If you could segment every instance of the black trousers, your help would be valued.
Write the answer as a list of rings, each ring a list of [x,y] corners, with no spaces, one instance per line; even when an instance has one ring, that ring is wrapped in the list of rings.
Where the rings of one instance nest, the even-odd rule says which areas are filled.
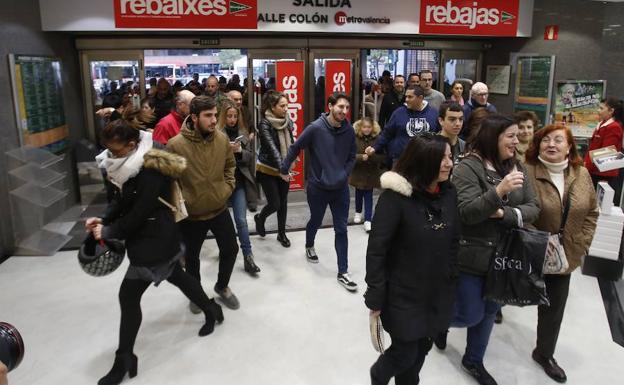
[[[142,319],[142,313],[140,303],[143,294],[152,282],[138,279],[124,279],[119,290],[119,299],[121,311],[121,316],[119,338],[119,342],[117,354],[121,354],[132,353],[140,326]],[[167,281],[179,288],[187,298],[196,304],[203,310],[205,314],[209,314],[210,301],[200,284],[195,278],[183,271],[178,262]]]
[[[289,187],[289,183],[284,181],[279,177],[268,175],[261,172],[257,172],[257,178],[261,185],[266,197],[267,203],[263,208],[259,214],[260,218],[264,221],[269,216],[277,211],[278,232],[281,233],[285,232],[286,219],[287,215],[287,207]]]
[[[236,238],[235,228],[228,210],[224,211],[212,219],[196,221],[190,220],[186,220],[179,222],[179,227],[186,249],[186,263],[185,267],[187,272],[201,282],[200,273],[200,254],[203,243],[209,230],[213,233],[219,249],[219,270],[216,286],[218,290],[222,290],[228,286],[235,263],[239,248]]]
[[[548,358],[553,357],[555,350],[569,292],[570,274],[565,275],[545,275],[544,278],[547,292],[549,296],[550,306],[538,305],[538,316],[537,335],[536,350],[543,356]]]
[[[372,366],[370,372],[372,385],[386,385],[392,377],[395,377],[395,385],[417,385],[419,382],[419,373],[424,363],[426,356],[431,349],[433,343],[430,338],[423,338],[416,341],[402,341],[392,338],[392,345],[388,348],[384,354],[379,356],[378,360]]]

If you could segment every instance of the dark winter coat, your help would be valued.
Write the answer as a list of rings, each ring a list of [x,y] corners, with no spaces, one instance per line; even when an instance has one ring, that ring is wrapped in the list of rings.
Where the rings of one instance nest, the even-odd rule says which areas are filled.
[[[382,129],[383,128],[391,116],[394,111],[403,104],[405,98],[404,95],[399,95],[393,90],[383,96],[380,109],[379,118],[379,123]]]
[[[532,183],[521,164],[517,165],[518,171],[522,171],[525,175],[523,187],[509,193],[505,202],[496,194],[495,187],[503,178],[495,171],[486,169],[480,157],[472,153],[462,160],[453,170],[452,181],[457,190],[458,200],[458,205],[462,226],[458,263],[461,271],[478,275],[485,275],[496,247],[508,229],[518,227],[518,216],[515,208],[521,212],[523,224],[528,225],[536,221],[540,212],[539,202],[533,188]],[[504,210],[504,216],[500,219],[490,218],[500,207]]]
[[[366,281],[368,288],[364,296],[366,305],[370,310],[380,310],[384,329],[394,338],[406,341],[412,341],[425,337],[433,337],[448,328],[453,314],[457,274],[456,258],[459,235],[459,221],[456,191],[451,183],[441,183],[439,194],[433,195],[425,192],[413,191],[412,185],[401,175],[391,171],[382,174],[381,185],[384,190],[379,199],[372,223],[372,231],[369,237],[366,261]]]
[[[172,178],[178,178],[186,167],[186,161],[183,157],[161,150],[152,149],[144,157],[145,161],[143,167],[135,177],[129,179],[123,184],[122,189],[114,188],[113,199],[109,205],[102,219],[104,227],[102,233],[103,239],[118,239],[125,240],[128,257],[132,266],[155,266],[171,260],[180,250],[180,239],[174,217],[171,209],[158,200],[159,196],[171,204]]]
[[[263,118],[258,125],[258,133],[260,141],[260,147],[258,155],[258,159],[257,170],[274,176],[279,176],[279,168],[283,159],[280,153],[280,145],[277,131],[267,119]],[[294,142],[292,122],[291,121],[289,129],[292,144]],[[267,167],[275,170],[266,169]]]
[[[236,168],[235,175],[237,189],[240,185],[244,187],[246,192],[246,197],[253,195],[257,196],[257,189],[254,176],[255,156],[253,143],[249,139],[249,134],[246,130],[236,127],[232,128],[224,128],[223,132],[227,134],[231,143],[239,136],[244,136],[240,141],[242,151],[239,153],[233,153],[236,161]]]

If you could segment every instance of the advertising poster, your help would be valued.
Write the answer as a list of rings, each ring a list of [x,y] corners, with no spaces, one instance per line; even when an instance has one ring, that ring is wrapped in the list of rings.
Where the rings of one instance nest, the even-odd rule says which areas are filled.
[[[295,141],[304,128],[304,119],[305,91],[304,86],[305,82],[304,73],[304,61],[277,61],[275,66],[276,74],[276,86],[277,90],[285,94],[288,101],[288,113],[290,118],[293,123],[293,134]],[[299,161],[295,163],[292,172],[293,177],[290,183],[290,191],[304,190],[304,152],[299,153]]]
[[[514,97],[514,112],[525,110],[532,111],[537,114],[542,125],[549,121],[553,79],[555,60],[555,56],[518,56],[516,70],[516,79]]]
[[[329,96],[336,92],[341,92],[351,96],[351,60],[327,60],[325,63],[325,101],[327,101]],[[329,110],[326,102],[325,109],[325,113]],[[347,119],[351,119],[350,111],[347,115]]]
[[[61,63],[58,58],[18,55],[10,54],[9,58],[14,98],[14,104],[20,140],[20,145],[29,145],[34,147],[43,148],[55,153],[65,150],[68,144],[69,133],[64,112],[62,88]]]
[[[591,137],[593,132],[600,120],[598,114],[598,107],[600,102],[604,97],[606,90],[605,80],[586,81],[565,80],[567,81],[558,81],[556,85],[555,100],[554,122],[566,125],[570,128],[574,136],[579,137]]]

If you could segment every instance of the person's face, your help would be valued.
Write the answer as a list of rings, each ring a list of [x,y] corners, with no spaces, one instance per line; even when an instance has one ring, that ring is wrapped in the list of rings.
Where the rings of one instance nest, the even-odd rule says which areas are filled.
[[[127,156],[135,149],[137,144],[134,140],[127,143],[125,143],[118,141],[113,141],[104,144],[114,159],[115,158],[123,158]]]
[[[483,89],[478,91],[473,94],[473,98],[481,105],[486,105],[488,99],[489,93],[487,89]]]
[[[397,93],[401,93],[404,91],[405,87],[405,81],[403,77],[396,77],[394,80],[394,88]]]
[[[238,119],[238,113],[237,109],[233,108],[229,108],[226,113],[226,118],[225,122],[228,127],[234,127],[237,125]]]
[[[143,103],[143,105],[141,107],[144,112],[154,112],[155,109],[150,107],[149,103]]]
[[[210,134],[214,132],[216,127],[217,119],[217,108],[215,107],[208,110],[201,111],[199,115],[191,114],[191,117],[195,128],[199,130],[203,134]]]
[[[414,90],[408,90],[405,95],[405,103],[410,110],[419,110],[422,105],[424,98],[423,96],[416,96],[414,92]]]
[[[571,146],[568,142],[565,130],[561,129],[559,130],[555,130],[544,136],[540,142],[539,153],[540,157],[548,162],[555,163],[563,162],[568,156]]]
[[[530,120],[521,121],[518,125],[519,129],[518,134],[518,138],[521,143],[527,143],[531,141],[533,137],[534,133],[534,126],[533,121],[529,119]]]
[[[519,142],[518,139],[518,127],[515,123],[507,128],[504,132],[499,135],[498,140],[498,152],[499,160],[503,161],[514,157],[515,155],[516,147]]]
[[[178,101],[176,105],[178,114],[184,118],[185,118],[189,115],[190,111],[190,105],[188,102],[182,101]]]
[[[196,74],[193,74],[193,80],[197,82],[198,82],[199,78],[199,74],[198,73],[194,73]]]
[[[408,86],[412,86],[419,85],[420,80],[419,77],[420,76],[415,75],[413,76],[411,76],[408,80]]]
[[[604,121],[610,119],[613,115],[614,109],[610,107],[604,103],[600,103],[599,106],[598,110],[599,118]]]
[[[274,116],[278,118],[283,118],[286,116],[288,109],[288,103],[286,97],[282,97],[275,106],[271,107],[271,110]]]
[[[450,173],[453,166],[452,154],[451,149],[449,144],[446,144],[446,149],[444,155],[440,164],[440,168],[439,173],[437,180],[438,183],[443,182],[449,179]]]
[[[336,101],[336,104],[329,104],[329,111],[334,120],[341,123],[345,120],[350,108],[350,104],[345,98],[341,98]]]
[[[372,124],[368,121],[364,121],[362,124],[360,129],[362,134],[365,135],[370,135],[370,132],[371,134],[373,128]]]
[[[463,125],[464,118],[463,111],[453,111],[447,110],[444,119],[438,118],[442,131],[446,133],[451,136],[457,136],[461,130]]]
[[[388,82],[383,82],[381,85],[381,90],[383,94],[386,94],[390,92],[391,88],[390,83]]]
[[[122,97],[122,106],[125,106],[123,107],[130,105],[131,102],[130,95],[129,93],[124,93]]]
[[[213,78],[209,78],[206,85],[206,94],[210,96],[214,96],[216,95],[219,88],[218,81],[218,80]]]
[[[430,73],[423,73],[420,78],[420,84],[422,88],[426,91],[431,90],[433,82],[433,75]]]
[[[463,91],[463,85],[459,83],[457,83],[453,86],[452,90],[453,96],[454,94],[456,98],[462,97]]]
[[[157,86],[157,95],[159,98],[163,98],[167,96],[168,92],[169,94],[170,87],[169,83],[165,82],[159,82]]]
[[[238,108],[241,108],[242,104],[242,95],[240,92],[236,91],[230,91],[228,95],[231,100],[235,103]]]
[[[218,85],[219,85],[219,89],[221,92],[225,92],[227,87],[227,83],[223,82],[219,82]]]

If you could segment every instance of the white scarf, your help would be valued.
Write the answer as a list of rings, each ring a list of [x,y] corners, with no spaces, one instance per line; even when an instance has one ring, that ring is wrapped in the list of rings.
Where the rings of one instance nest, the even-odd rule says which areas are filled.
[[[152,149],[153,145],[152,134],[145,131],[140,131],[140,139],[136,149],[131,152],[126,156],[122,158],[114,158],[108,149],[103,151],[95,157],[98,167],[106,169],[108,179],[116,186],[120,189],[127,180],[137,175],[143,166],[145,153]]]

